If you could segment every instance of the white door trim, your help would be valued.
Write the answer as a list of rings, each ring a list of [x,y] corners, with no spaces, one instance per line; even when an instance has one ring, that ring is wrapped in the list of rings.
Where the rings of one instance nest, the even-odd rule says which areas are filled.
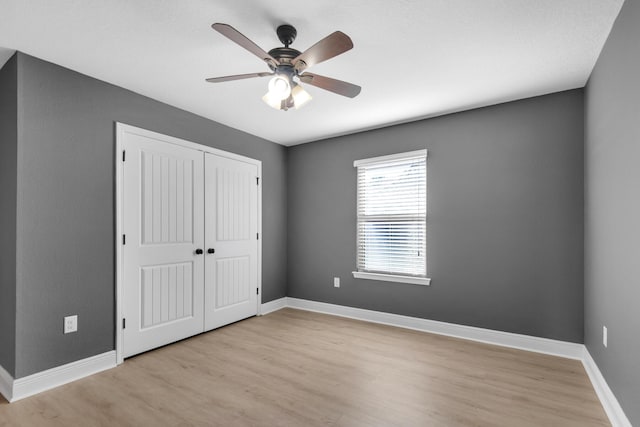
[[[261,315],[262,277],[262,190],[263,185],[262,172],[262,162],[258,160],[199,144],[122,123],[116,121],[115,168],[115,208],[116,222],[115,226],[116,268],[115,278],[116,284],[116,320],[115,324],[116,332],[116,364],[123,364],[123,333],[122,329],[123,309],[123,285],[122,274],[123,264],[122,237],[123,233],[122,226],[123,212],[122,208],[123,186],[123,143],[125,134],[132,134],[150,138],[211,154],[249,163],[257,166],[259,182],[257,191],[258,221],[258,227],[259,239],[257,251],[257,267],[258,271],[257,284],[259,291],[259,298],[257,298],[257,314]]]

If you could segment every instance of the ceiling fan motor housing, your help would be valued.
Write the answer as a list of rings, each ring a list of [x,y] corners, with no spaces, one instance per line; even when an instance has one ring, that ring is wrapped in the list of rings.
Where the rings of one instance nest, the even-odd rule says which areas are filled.
[[[297,35],[296,29],[290,25],[286,24],[278,27],[276,31],[279,39],[283,44],[287,47],[292,44],[295,39]]]
[[[296,38],[297,32],[293,26],[285,24],[278,27],[276,31],[279,39],[285,46],[272,49],[268,52],[270,56],[274,58],[282,65],[287,65],[291,64],[292,60],[299,56],[301,52],[295,49],[289,47]],[[272,66],[271,68],[275,71],[276,67]]]
[[[290,63],[295,58],[300,55],[301,52],[295,49],[286,47],[280,47],[272,49],[267,53],[281,63]]]

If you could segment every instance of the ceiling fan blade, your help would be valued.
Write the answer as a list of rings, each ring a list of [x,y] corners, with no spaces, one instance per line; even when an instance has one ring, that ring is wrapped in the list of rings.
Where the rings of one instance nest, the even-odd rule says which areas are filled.
[[[262,49],[253,42],[230,25],[221,23],[212,23],[212,28],[258,57],[265,62],[273,62],[276,66],[280,63],[268,53]]]
[[[274,73],[264,72],[258,73],[252,73],[237,75],[224,76],[220,77],[211,78],[207,78],[206,81],[212,83],[216,83],[229,81],[245,79],[257,77],[261,77],[270,76]]]
[[[353,43],[350,37],[340,31],[336,31],[318,42],[292,60],[292,63],[295,65],[299,72],[311,66],[332,58],[353,48]],[[303,64],[299,64],[299,61],[303,61]]]
[[[305,73],[299,76],[299,77],[302,82],[312,85],[331,92],[351,98],[356,97],[361,91],[361,87],[347,82],[311,73]]]

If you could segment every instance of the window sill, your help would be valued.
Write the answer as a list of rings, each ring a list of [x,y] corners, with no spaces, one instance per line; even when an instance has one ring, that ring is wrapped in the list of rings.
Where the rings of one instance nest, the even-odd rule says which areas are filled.
[[[352,271],[354,278],[384,281],[391,282],[395,282],[429,286],[431,279],[429,278],[415,277],[395,275],[375,273]]]

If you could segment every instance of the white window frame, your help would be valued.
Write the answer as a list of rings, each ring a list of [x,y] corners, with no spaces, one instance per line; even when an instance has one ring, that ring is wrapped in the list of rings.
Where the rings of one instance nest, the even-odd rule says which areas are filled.
[[[389,274],[359,271],[353,271],[352,273],[354,278],[404,283],[430,286],[431,279],[427,277],[420,277],[405,275]],[[427,149],[419,150],[394,154],[390,155],[364,159],[354,161],[354,167],[356,168],[367,165],[390,162],[412,157],[417,157],[422,156],[427,157]],[[358,239],[358,231],[356,231],[356,239]],[[425,273],[427,270],[425,264]]]

